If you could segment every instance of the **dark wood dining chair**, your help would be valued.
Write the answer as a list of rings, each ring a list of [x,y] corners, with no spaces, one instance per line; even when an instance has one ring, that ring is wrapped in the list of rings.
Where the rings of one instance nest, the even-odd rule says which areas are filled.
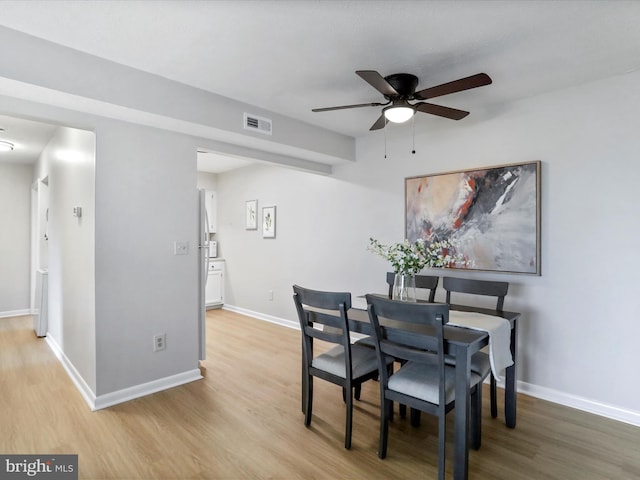
[[[349,323],[347,311],[351,308],[351,294],[347,292],[327,292],[307,289],[294,284],[293,289],[294,293],[293,297],[297,312],[302,334],[302,383],[303,411],[305,415],[305,426],[310,426],[312,417],[313,395],[313,378],[317,377],[342,387],[346,408],[345,448],[351,449],[353,401],[353,391],[365,381],[378,378],[378,363],[375,350],[362,345],[350,344]],[[336,345],[324,353],[314,356],[314,339],[334,344]]]
[[[415,275],[415,283],[416,289],[429,290],[428,302],[433,303],[435,299],[436,290],[438,285],[439,280],[439,276],[421,275]],[[386,277],[386,281],[389,287],[388,296],[391,300],[393,292],[393,287],[396,273],[392,272],[387,272]]]
[[[421,275],[415,275],[415,283],[416,289],[429,290],[427,301],[432,304],[435,300],[435,296],[439,280],[439,276]],[[387,272],[386,277],[386,281],[389,287],[388,294],[388,298],[392,300],[394,282],[396,273],[392,272]],[[411,415],[413,425],[418,426],[420,422],[420,417],[419,412],[412,410]],[[402,419],[406,416],[406,406],[401,404],[399,412]],[[362,343],[373,345],[373,339],[364,339]]]
[[[389,424],[392,414],[393,402],[410,406],[412,408],[438,417],[438,479],[443,480],[445,472],[446,414],[455,407],[455,366],[445,364],[445,349],[443,328],[449,318],[449,306],[444,304],[415,303],[396,301],[373,295],[367,295],[368,311],[377,353],[380,373],[380,432],[378,456],[382,459],[386,457],[389,432]],[[472,371],[470,380],[471,390],[471,432],[479,432],[478,422],[481,422],[481,388],[482,377]],[[382,368],[390,358],[403,360],[402,366],[394,373]],[[416,325],[429,327],[432,331],[423,333],[415,330]],[[385,322],[382,326],[378,317],[384,317]],[[474,446],[480,444],[473,440]]]
[[[509,282],[479,280],[475,279],[466,279],[451,277],[443,277],[443,286],[446,292],[446,303],[451,305],[452,293],[461,294],[465,295],[456,295],[456,299],[473,295],[496,297],[496,304],[495,309],[497,313],[503,311],[504,299],[507,294],[509,286]],[[493,418],[497,418],[497,389],[496,380],[491,371],[489,355],[483,352],[478,352],[471,358],[471,370],[486,377],[486,372],[491,373],[490,380],[490,394],[491,414]]]

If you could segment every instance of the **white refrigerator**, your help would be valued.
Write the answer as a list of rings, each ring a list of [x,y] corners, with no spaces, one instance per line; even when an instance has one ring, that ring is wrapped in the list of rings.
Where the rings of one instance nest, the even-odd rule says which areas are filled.
[[[36,336],[41,337],[46,336],[48,329],[48,269],[38,269],[36,273],[35,307],[35,311],[33,317],[34,329]]]
[[[199,207],[199,236],[198,247],[199,264],[198,273],[199,277],[198,308],[199,348],[199,359],[203,361],[206,357],[206,308],[205,291],[209,267],[209,241],[210,237],[209,228],[209,224],[207,215],[205,189],[198,189]]]

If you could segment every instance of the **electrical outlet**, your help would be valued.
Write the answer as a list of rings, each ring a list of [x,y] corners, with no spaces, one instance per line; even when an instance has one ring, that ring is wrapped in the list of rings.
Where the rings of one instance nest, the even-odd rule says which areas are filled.
[[[269,301],[273,301],[274,299],[274,294],[273,290],[269,290],[268,293],[268,299]]]
[[[166,349],[166,335],[167,334],[163,333],[162,334],[158,334],[153,337],[153,351],[156,352],[161,351]]]

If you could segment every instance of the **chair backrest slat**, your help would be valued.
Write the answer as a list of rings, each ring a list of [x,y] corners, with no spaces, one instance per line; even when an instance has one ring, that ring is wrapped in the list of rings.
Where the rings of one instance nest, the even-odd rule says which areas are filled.
[[[391,328],[386,331],[386,339],[391,342],[400,343],[412,348],[426,348],[435,351],[437,350],[437,341],[435,337],[431,335],[425,335],[417,333],[410,329],[410,324],[406,324],[409,329],[405,330],[401,329],[400,324],[395,328]],[[433,329],[433,333],[435,334],[437,330]]]
[[[342,333],[335,333],[332,331],[327,331],[316,328],[312,326],[305,326],[305,333],[307,336],[331,343],[342,344]]]
[[[415,275],[415,283],[416,289],[420,289],[429,290],[428,302],[433,303],[435,299],[435,295],[439,280],[439,276],[421,275]],[[392,272],[387,272],[386,277],[386,281],[389,287],[388,293],[388,297],[392,298],[393,291],[393,287],[396,273]]]
[[[433,359],[433,352],[437,351],[437,344],[429,342],[424,344],[424,348],[429,348],[429,351],[421,350],[417,350],[397,343],[389,339],[381,341],[380,346],[382,353],[396,359],[400,358],[404,360],[422,363],[430,363]],[[389,333],[388,332],[385,328],[385,333]]]
[[[508,291],[509,286],[509,282],[492,281],[456,278],[452,277],[443,277],[443,286],[446,292],[446,303],[451,305],[451,296],[452,292],[474,295],[478,295],[496,297],[496,311],[503,311],[504,299]]]
[[[327,313],[315,311],[306,311],[308,323],[316,323],[330,327],[336,328],[341,330],[344,327],[343,322],[340,316],[340,310],[331,311],[331,313]]]
[[[437,353],[443,349],[443,326],[448,322],[449,314],[449,307],[445,304],[415,303],[394,301],[374,295],[366,295],[370,320],[374,334],[378,334],[382,350],[392,348],[401,348],[405,354],[409,350],[427,350]],[[384,319],[381,326],[380,320],[380,318]]]

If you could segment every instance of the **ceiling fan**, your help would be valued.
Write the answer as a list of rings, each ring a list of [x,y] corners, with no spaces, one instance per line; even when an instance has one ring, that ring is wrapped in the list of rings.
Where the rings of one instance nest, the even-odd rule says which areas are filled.
[[[415,92],[418,85],[418,78],[412,74],[402,73],[394,74],[384,77],[376,71],[370,70],[361,70],[354,72],[381,93],[387,100],[386,104],[377,102],[312,109],[313,112],[321,112],[362,107],[383,106],[382,113],[376,122],[371,126],[370,130],[377,130],[385,127],[388,121],[399,123],[407,121],[418,111],[435,115],[455,120],[459,120],[467,116],[469,112],[448,107],[422,102],[411,104],[409,100],[424,100],[483,86],[491,84],[492,80],[486,73],[480,73]]]

